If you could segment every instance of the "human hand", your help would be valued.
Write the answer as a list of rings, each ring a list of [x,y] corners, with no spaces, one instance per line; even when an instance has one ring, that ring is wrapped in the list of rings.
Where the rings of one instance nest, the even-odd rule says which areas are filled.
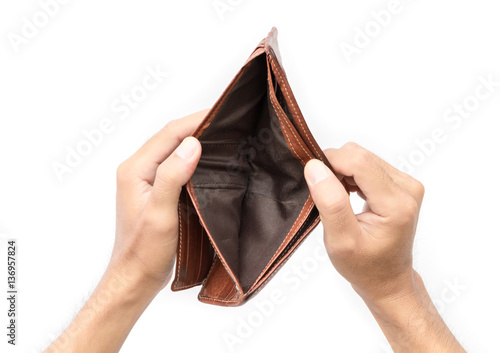
[[[119,166],[117,173],[116,235],[111,259],[107,268],[93,293],[68,327],[44,352],[48,353],[71,352],[118,352],[135,323],[156,295],[168,282],[171,277],[177,247],[178,231],[178,201],[182,186],[188,181],[195,169],[201,154],[201,144],[193,137],[188,137],[196,128],[208,111],[202,111],[169,123],[149,140],[132,156]]]
[[[337,177],[320,160],[312,160],[306,165],[305,174],[313,199],[319,211],[324,230],[324,238],[326,249],[333,264],[340,274],[347,279],[362,298],[374,302],[388,297],[403,296],[414,290],[415,273],[412,267],[412,247],[420,208],[424,193],[422,184],[410,176],[396,169],[372,153],[353,143],[349,143],[338,149],[327,149],[325,154],[336,172]],[[366,202],[362,213],[355,215],[351,207],[349,196],[349,192],[357,192]]]
[[[182,186],[188,181],[195,169],[201,154],[201,144],[193,137],[188,137],[195,129],[204,117],[207,111],[203,111],[183,118],[171,121],[132,156],[121,164],[117,171],[117,212],[115,241],[110,266],[122,273],[133,271],[142,279],[145,284],[157,291],[165,287],[171,277],[177,248],[178,230],[178,200]]]
[[[423,185],[412,177],[396,169],[372,153],[352,142],[339,149],[327,149],[325,154],[335,171],[336,175],[319,160],[310,160],[305,168],[305,177],[323,223],[325,245],[331,261],[340,274],[348,280],[367,305],[396,353],[411,352],[438,352],[461,353],[466,352],[442,319],[426,289],[422,279],[412,266],[412,247],[424,192]],[[349,198],[350,192],[357,192],[366,202],[362,213],[354,215]]]

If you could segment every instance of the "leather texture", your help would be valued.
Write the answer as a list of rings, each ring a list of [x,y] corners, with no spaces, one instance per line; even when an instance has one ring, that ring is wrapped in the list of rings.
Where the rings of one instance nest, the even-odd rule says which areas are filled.
[[[312,158],[320,159],[331,168],[326,158],[310,132],[294,97],[283,68],[277,41],[277,31],[274,27],[267,37],[262,40],[224,92],[192,135],[202,143],[202,154],[198,165],[191,179],[183,188],[179,202],[179,237],[176,267],[172,290],[177,291],[202,284],[198,299],[205,303],[226,306],[241,305],[258,292],[273,276],[319,222],[319,216],[311,198],[303,175],[304,165]]]

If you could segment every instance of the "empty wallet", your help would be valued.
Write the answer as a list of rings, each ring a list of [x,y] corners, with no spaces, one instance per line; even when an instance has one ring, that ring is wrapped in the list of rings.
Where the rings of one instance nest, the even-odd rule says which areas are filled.
[[[283,68],[277,41],[277,31],[274,27],[267,37],[263,39],[192,135],[200,141],[202,148],[200,161],[192,177],[182,190],[179,202],[179,236],[175,275],[171,289],[177,291],[202,284],[198,298],[201,302],[224,306],[237,306],[244,303],[261,289],[281,267],[319,222],[319,214],[312,200],[303,174],[305,164],[315,157],[332,169],[306,124],[292,92]]]

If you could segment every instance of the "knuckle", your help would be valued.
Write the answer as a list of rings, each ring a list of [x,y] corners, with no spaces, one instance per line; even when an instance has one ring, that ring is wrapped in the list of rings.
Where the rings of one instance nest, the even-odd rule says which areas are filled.
[[[175,126],[177,123],[175,119],[170,121],[162,128],[167,132],[170,132],[175,129]]]
[[[341,215],[347,209],[348,203],[347,194],[345,195],[327,196],[322,200],[321,205],[321,210],[323,214],[330,215]]]
[[[419,181],[415,179],[414,180],[414,188],[417,195],[418,196],[422,199],[425,194],[425,186]]]
[[[332,148],[328,148],[324,150],[323,151],[323,152],[327,158],[328,160],[332,160],[331,159],[336,150]]]
[[[141,217],[140,216],[139,227],[140,231],[144,236],[148,236],[159,233],[164,234],[173,234],[178,231],[178,223],[177,214],[173,213],[170,215],[166,213],[164,208],[157,205],[151,201],[145,209]]]
[[[370,152],[369,151],[361,147],[353,151],[356,152],[352,155],[351,160],[352,165],[358,168],[363,168],[367,166],[367,165],[371,160],[372,156]]]
[[[361,167],[365,166],[372,161],[374,156],[370,151],[366,149],[354,142],[348,142],[341,148],[348,151],[349,159],[353,166],[357,167]]]
[[[130,179],[130,175],[131,169],[129,160],[127,160],[123,162],[118,166],[116,171],[117,183],[120,184],[127,182]]]
[[[423,184],[419,181],[410,176],[406,176],[406,186],[408,190],[409,193],[416,199],[419,204],[422,202],[425,192],[425,188]]]
[[[409,195],[405,194],[402,198],[399,205],[398,210],[399,210],[398,214],[398,218],[400,222],[406,224],[411,222],[415,220],[419,210],[419,206],[417,202],[414,198]]]
[[[407,203],[405,207],[406,212],[409,216],[414,217],[417,215],[419,208],[418,204],[416,200],[410,197],[410,199]]]
[[[177,136],[176,132],[178,129],[180,123],[179,119],[175,119],[168,122],[162,129],[165,134],[169,136]]]
[[[414,178],[410,175],[400,171],[402,177],[404,182],[404,185],[410,194],[414,196],[419,203],[421,203],[425,194],[425,186],[421,182]]]
[[[337,149],[332,148],[328,148],[323,151],[324,154],[329,163],[333,165],[336,160],[335,156],[336,156],[339,150]],[[336,173],[335,169],[334,172],[335,173]]]
[[[342,146],[343,149],[350,150],[354,150],[362,148],[360,145],[354,142],[351,141],[346,143]]]
[[[156,173],[156,179],[167,185],[173,185],[171,184],[175,182],[175,179],[173,173],[172,168],[170,168],[164,163],[163,163],[158,166]]]

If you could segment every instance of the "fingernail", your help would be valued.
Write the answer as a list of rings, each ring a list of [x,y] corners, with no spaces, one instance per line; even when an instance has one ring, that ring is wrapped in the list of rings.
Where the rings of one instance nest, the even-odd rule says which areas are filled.
[[[308,180],[311,185],[315,185],[325,179],[332,174],[331,170],[319,160],[313,160],[308,163],[307,173],[308,179]]]
[[[191,137],[186,137],[182,142],[176,149],[175,152],[178,156],[184,160],[187,160],[191,158],[195,152],[197,148],[197,144],[198,144],[195,138]]]

